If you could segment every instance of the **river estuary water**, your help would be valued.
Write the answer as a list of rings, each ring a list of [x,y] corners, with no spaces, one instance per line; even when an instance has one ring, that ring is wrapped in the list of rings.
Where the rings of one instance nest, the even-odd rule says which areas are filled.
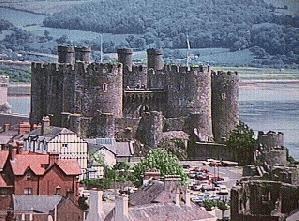
[[[278,72],[276,73],[264,73],[259,75],[247,73],[242,74],[242,71],[240,74],[241,79],[240,94],[240,116],[241,120],[248,124],[256,132],[260,130],[267,131],[282,131],[285,135],[285,146],[289,148],[290,152],[294,157],[294,158],[299,160],[299,72],[288,74]],[[13,112],[28,114],[30,109],[30,97],[10,97],[9,100],[13,107]]]

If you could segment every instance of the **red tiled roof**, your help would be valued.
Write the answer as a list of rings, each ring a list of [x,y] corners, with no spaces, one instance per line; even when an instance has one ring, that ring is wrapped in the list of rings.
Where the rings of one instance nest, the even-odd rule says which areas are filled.
[[[63,170],[66,175],[79,175],[81,174],[81,170],[79,165],[77,161],[72,159],[66,159],[68,160],[64,159],[65,160],[60,159],[59,161],[58,159],[57,165]]]
[[[49,162],[49,157],[48,155],[36,154],[16,154],[15,159],[10,161],[14,175],[23,175],[28,168],[29,168],[37,175],[43,175],[45,171],[45,169],[43,166],[43,165],[47,165]]]
[[[9,151],[7,150],[1,150],[0,153],[0,168],[1,170],[4,166],[6,162],[9,155]]]
[[[45,154],[35,154],[31,153],[27,154],[21,153],[23,154],[16,154],[16,156],[14,160],[10,161],[14,175],[24,175],[24,174],[29,167],[36,175],[44,175],[44,174],[48,168],[44,166],[49,164],[49,155]],[[77,161],[76,160],[66,159],[68,160],[63,160],[59,159],[56,164],[59,166],[66,175],[77,175],[81,174],[81,170],[79,165]]]

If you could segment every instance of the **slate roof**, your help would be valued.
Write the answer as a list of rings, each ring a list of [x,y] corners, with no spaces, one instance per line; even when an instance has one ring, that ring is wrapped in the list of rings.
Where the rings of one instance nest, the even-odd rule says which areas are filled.
[[[152,181],[147,185],[145,185],[140,188],[135,192],[129,196],[129,204],[133,206],[148,204],[152,203],[153,202],[157,202],[157,200],[158,196],[164,192],[164,183],[160,181]]]
[[[55,209],[55,206],[57,206],[63,198],[59,195],[48,196],[46,195],[13,195],[13,210],[17,212],[18,211],[32,211],[32,209],[36,212],[44,213],[48,213],[50,211]]]
[[[173,203],[155,203],[151,204],[129,208],[129,221],[159,221],[163,220],[180,221],[184,221],[205,220],[211,218],[213,218],[213,216],[203,209],[197,206],[185,207],[187,206],[178,206]]]
[[[42,130],[41,128],[37,128],[37,129],[31,131],[28,136],[34,136],[38,137],[39,142],[40,141],[45,140],[47,142],[51,140],[55,137],[60,134],[74,134],[74,132],[66,128],[57,127],[53,126],[48,126],[50,127],[45,127],[43,136],[42,134]]]
[[[286,221],[298,221],[299,219],[299,209],[296,210],[292,212],[291,213],[286,219]]]
[[[200,208],[199,206],[193,205],[190,207],[183,205],[178,206],[173,203],[150,203],[152,204],[141,205],[139,206],[129,207],[128,218],[129,221],[159,221],[163,220],[172,221],[186,221],[215,220],[215,217],[210,214],[205,210]],[[107,215],[103,221],[110,221],[114,220],[115,209],[112,209]]]
[[[91,152],[95,152],[104,148],[105,148],[113,153],[118,157],[128,157],[133,155],[134,154],[134,150],[133,146],[131,142],[115,142],[117,141],[113,138],[98,138],[94,139],[86,139],[86,140],[88,143],[89,149]]]

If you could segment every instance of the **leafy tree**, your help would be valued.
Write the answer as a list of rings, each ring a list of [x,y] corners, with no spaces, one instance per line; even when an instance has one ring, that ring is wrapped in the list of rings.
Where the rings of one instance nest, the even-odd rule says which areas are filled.
[[[162,176],[167,175],[179,175],[181,179],[182,183],[186,183],[187,179],[187,175],[184,171],[182,166],[179,163],[179,161],[177,157],[163,149],[153,149],[155,150],[151,150],[144,160],[134,166],[134,170],[132,180],[136,186],[140,186],[142,183],[142,177],[146,171],[148,171],[154,169],[158,169],[160,172]]]
[[[80,209],[84,211],[88,210],[89,208],[89,204],[88,206],[87,200],[88,198],[83,195],[84,196],[80,196],[78,199],[78,204]]]
[[[228,210],[229,208],[229,207],[224,201],[218,200],[217,203],[218,210],[219,208],[222,212],[222,221],[224,218],[224,214],[225,210]]]
[[[248,127],[249,126],[242,122],[240,122],[238,126],[231,133],[228,140],[226,141],[226,145],[234,150],[237,154],[237,158],[241,164],[248,164],[252,163],[253,159],[253,156],[256,144],[256,141],[254,137],[254,133],[253,130]]]
[[[183,140],[179,139],[170,139],[172,140],[167,139],[163,139],[159,144],[159,148],[162,148],[166,150],[174,155],[178,157],[179,160],[186,160],[187,156],[187,152],[185,144]]]
[[[204,200],[203,203],[204,208],[208,211],[211,211],[213,207],[215,207],[217,205],[216,201],[212,200]]]

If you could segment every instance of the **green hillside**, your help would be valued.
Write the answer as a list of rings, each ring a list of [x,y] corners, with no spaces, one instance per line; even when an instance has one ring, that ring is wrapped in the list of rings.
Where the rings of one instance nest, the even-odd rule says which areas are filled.
[[[124,41],[123,45],[142,49],[153,45],[157,47],[172,48],[186,48],[186,37],[189,36],[191,47],[196,48],[201,48],[218,47],[229,48],[233,51],[241,50],[249,48],[260,58],[268,60],[264,64],[278,62],[290,64],[298,63],[299,48],[298,43],[299,30],[298,17],[293,17],[285,15],[278,15],[275,11],[275,7],[260,0],[110,0],[103,0],[99,1],[93,1],[53,15],[48,17],[44,21],[44,25],[48,27],[58,28],[75,29],[118,34],[131,34],[134,35]],[[139,33],[139,37],[133,36]],[[271,57],[272,61],[268,61]]]

